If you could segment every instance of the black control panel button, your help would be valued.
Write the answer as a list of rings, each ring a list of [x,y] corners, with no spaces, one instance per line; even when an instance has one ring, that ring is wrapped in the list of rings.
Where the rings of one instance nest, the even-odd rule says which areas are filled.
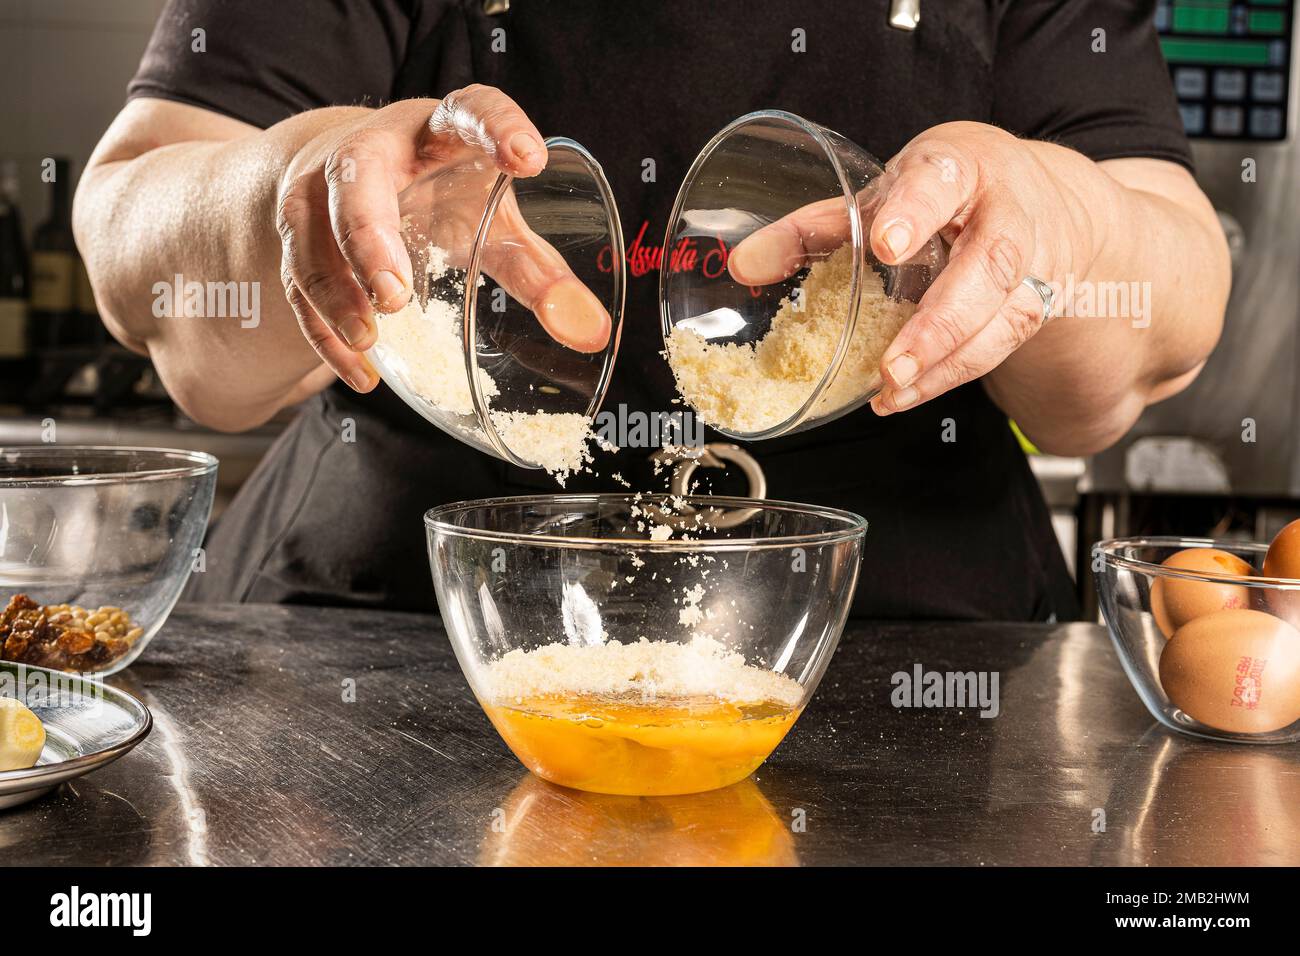
[[[1294,55],[1292,51],[1296,0],[1157,0],[1155,24],[1170,71],[1186,133],[1194,137],[1273,140],[1288,138],[1287,122]]]

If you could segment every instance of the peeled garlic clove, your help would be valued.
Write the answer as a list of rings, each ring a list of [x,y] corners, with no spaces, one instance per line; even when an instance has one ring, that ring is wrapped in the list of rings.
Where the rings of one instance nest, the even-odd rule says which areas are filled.
[[[10,698],[0,698],[0,771],[26,769],[32,767],[40,756],[46,740],[45,730],[39,718],[20,701]]]

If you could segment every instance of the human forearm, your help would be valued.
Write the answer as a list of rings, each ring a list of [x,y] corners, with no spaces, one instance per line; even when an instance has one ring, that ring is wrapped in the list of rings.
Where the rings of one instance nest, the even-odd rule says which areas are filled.
[[[1025,140],[986,124],[956,121],[923,132],[891,160],[870,225],[871,248],[883,263],[906,263],[937,233],[950,243],[950,258],[881,358],[883,386],[871,405],[880,416],[903,412],[965,383],[982,379],[993,398],[1044,449],[1076,455],[1097,451],[1124,434],[1147,403],[1169,396],[1189,382],[1217,341],[1229,280],[1227,250],[1212,209],[1188,172],[1172,162],[1131,158],[1098,165],[1072,149]],[[1030,275],[1063,290],[1051,323],[1045,325],[1041,298],[1022,283]],[[1109,283],[1137,283],[1135,297],[1112,315]],[[1097,295],[1104,296],[1104,318],[1095,317]],[[1079,298],[1092,292],[1091,306]]]
[[[1146,405],[1176,393],[1192,380],[1218,339],[1230,281],[1228,251],[1214,211],[1189,174],[1170,164],[1138,159],[1095,164],[1074,152],[1046,144],[1026,144],[1044,162],[1069,202],[1088,214],[1088,228],[1063,230],[1069,237],[1059,259],[1041,267],[1058,288],[1057,316],[985,378],[986,388],[999,404],[1043,449],[1081,455],[1106,447],[1125,433]]]
[[[489,186],[501,172],[519,178],[538,174],[548,161],[544,141],[527,116],[501,91],[475,84],[438,100],[404,99],[379,109],[333,108],[304,112],[263,132],[210,111],[156,100],[135,101],[124,110],[97,150],[81,186],[75,213],[78,235],[110,329],[127,345],[148,351],[177,404],[206,425],[233,430],[256,426],[280,408],[325,387],[335,375],[360,393],[374,388],[379,377],[364,355],[378,337],[374,314],[402,309],[413,291],[412,267],[403,238],[398,196],[417,180],[440,169],[466,167]],[[500,246],[520,250],[487,270],[513,297],[529,306],[555,340],[583,352],[603,349],[610,333],[610,317],[555,250],[529,230],[512,199],[505,199],[493,221]],[[164,292],[178,274],[184,283],[246,283],[258,292],[257,319],[174,318],[185,310],[156,308],[159,282]],[[444,223],[472,237],[483,214],[482,200],[470,189],[442,196],[438,212]],[[557,309],[555,302],[574,303],[577,284],[586,308]]]
[[[122,343],[150,354],[175,401],[191,415],[211,426],[235,431],[264,421],[290,399],[301,397],[300,383],[321,364],[319,358],[303,336],[284,297],[280,276],[281,244],[275,227],[280,175],[303,146],[328,129],[366,110],[335,109],[306,112],[262,132],[228,120],[214,127],[205,124],[210,114],[189,107],[145,101],[127,108],[96,151],[78,189],[73,217],[77,234],[107,327]],[[179,274],[182,283],[248,283],[245,301],[257,302],[256,317],[185,316],[182,302],[160,307],[161,285],[172,288]],[[162,145],[146,137],[146,113],[164,109],[179,140]]]

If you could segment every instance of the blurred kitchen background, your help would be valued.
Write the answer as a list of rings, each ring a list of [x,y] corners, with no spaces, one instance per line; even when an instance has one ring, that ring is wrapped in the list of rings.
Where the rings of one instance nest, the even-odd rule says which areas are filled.
[[[270,445],[284,421],[244,435],[219,435],[192,423],[171,404],[147,360],[119,346],[103,330],[72,238],[70,210],[76,183],[99,138],[124,103],[126,84],[134,74],[164,0],[0,0],[0,445],[42,442],[46,418],[56,421],[58,442],[66,444],[119,444],[180,447],[213,452],[221,461],[216,512],[227,502]],[[53,166],[53,182],[42,173]]]
[[[1097,614],[1088,567],[1091,542],[1114,535],[1175,533],[1267,541],[1284,523],[1300,515],[1300,374],[1300,163],[1295,138],[1298,85],[1294,0],[1164,0],[1157,6],[1157,25],[1197,161],[1198,177],[1218,209],[1233,251],[1234,289],[1222,343],[1193,388],[1149,410],[1124,442],[1095,459],[1064,459],[1027,452],[1047,494],[1058,533],[1089,616]],[[69,208],[76,182],[98,138],[123,103],[125,87],[142,53],[163,0],[0,0],[0,383],[0,445],[41,442],[46,419],[55,419],[59,443],[170,445],[211,451],[222,460],[218,508],[235,492],[283,426],[283,420],[244,435],[218,435],[193,424],[171,404],[147,361],[110,341],[101,327],[72,239]],[[41,176],[53,164],[54,182]]]

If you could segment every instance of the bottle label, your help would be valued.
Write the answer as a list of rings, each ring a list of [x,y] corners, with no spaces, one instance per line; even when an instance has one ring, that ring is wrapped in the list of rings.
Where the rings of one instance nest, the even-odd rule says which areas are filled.
[[[27,356],[27,309],[25,300],[14,298],[0,298],[0,359],[21,358]]]
[[[75,258],[71,253],[45,250],[34,250],[31,257],[31,292],[30,301],[32,310],[55,311],[66,311],[72,309],[75,299]]]

